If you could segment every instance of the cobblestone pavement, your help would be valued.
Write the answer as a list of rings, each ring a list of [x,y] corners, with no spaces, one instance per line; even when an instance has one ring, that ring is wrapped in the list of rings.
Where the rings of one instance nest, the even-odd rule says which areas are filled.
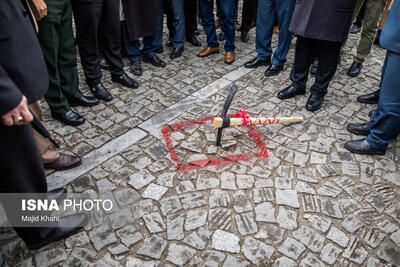
[[[49,127],[58,139],[62,140],[64,150],[83,156],[84,165],[68,172],[48,173],[50,188],[66,185],[70,197],[78,193],[93,197],[114,200],[115,206],[111,213],[97,214],[79,234],[36,251],[29,251],[11,229],[3,229],[0,242],[9,266],[171,266],[175,265],[204,266],[375,266],[400,265],[400,170],[398,160],[400,153],[398,142],[391,145],[385,156],[360,156],[349,153],[342,147],[346,140],[358,138],[345,130],[347,122],[368,121],[368,113],[373,107],[355,102],[358,94],[375,91],[378,87],[385,51],[375,46],[359,78],[349,78],[345,74],[352,61],[358,35],[351,35],[341,62],[322,109],[314,114],[305,110],[306,96],[281,102],[275,94],[288,84],[294,49],[290,51],[284,72],[273,78],[263,77],[264,68],[249,70],[242,67],[245,62],[255,56],[254,41],[255,33],[252,29],[250,43],[242,43],[237,36],[236,60],[231,66],[223,63],[223,53],[204,59],[195,56],[199,50],[187,43],[182,57],[171,62],[168,57],[169,47],[161,56],[168,64],[164,70],[143,63],[144,73],[138,80],[142,86],[133,90],[110,83],[110,75],[105,72],[103,81],[115,97],[114,101],[91,108],[76,109],[88,120],[83,126],[69,127],[51,119],[46,104],[44,114]],[[252,116],[304,116],[305,122],[300,124],[245,127],[239,127],[223,130],[223,148],[215,148],[215,132],[209,121],[194,121],[205,117],[218,115],[233,81],[240,88],[231,106],[231,113],[246,108]],[[182,167],[192,161],[205,160],[200,163],[209,165],[193,169],[176,171],[177,160]],[[269,151],[268,157],[256,157],[261,141]],[[162,127],[182,122],[190,122],[184,125],[161,132]],[[234,154],[248,155],[235,162],[229,161]],[[81,88],[87,92],[83,76],[80,70]],[[200,38],[205,45],[205,36],[203,31]],[[263,140],[254,141],[258,133]],[[213,166],[210,162],[226,164]],[[170,149],[177,154],[171,157]],[[314,79],[310,76],[309,87]],[[126,61],[126,72],[130,67]]]

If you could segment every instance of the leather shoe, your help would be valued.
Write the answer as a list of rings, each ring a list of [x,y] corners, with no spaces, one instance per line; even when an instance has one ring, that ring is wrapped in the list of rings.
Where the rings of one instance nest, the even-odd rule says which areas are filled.
[[[173,40],[172,39],[168,39],[166,43],[167,48],[168,47],[172,47],[173,45]]]
[[[82,95],[82,96],[78,98],[74,97],[68,97],[68,102],[70,106],[79,106],[90,107],[98,105],[101,102],[95,97],[91,97]]]
[[[113,98],[113,97],[107,90],[103,85],[101,82],[99,83],[93,87],[90,88],[90,91],[99,99],[103,100],[107,102],[111,101]]]
[[[244,42],[248,42],[250,38],[249,34],[247,33],[249,32],[241,32],[241,41]]]
[[[358,62],[356,62],[354,61],[349,69],[347,73],[347,75],[351,77],[355,77],[359,75],[361,71],[362,67],[362,63]]]
[[[99,64],[101,69],[105,70],[109,70],[110,68],[110,66],[106,60],[102,57],[100,57],[100,61]]]
[[[136,81],[131,78],[125,73],[119,76],[117,75],[111,75],[111,80],[114,82],[120,83],[122,85],[129,88],[138,88],[139,86],[139,85]]]
[[[186,41],[190,43],[194,46],[201,46],[201,42],[194,36],[191,38],[187,38]]]
[[[161,46],[157,48],[156,48],[155,52],[159,54],[164,52],[164,50],[162,46]]]
[[[377,112],[376,108],[375,110],[371,110],[368,114],[369,117],[372,117],[375,112]]]
[[[360,27],[357,25],[353,24],[350,30],[350,33],[353,34],[359,33],[361,31],[361,27]]]
[[[58,158],[53,162],[45,164],[44,163],[45,168],[57,170],[56,171],[66,170],[74,168],[80,165],[81,165],[82,161],[80,157],[66,154],[62,153],[60,153]]]
[[[256,68],[260,66],[266,66],[270,64],[270,60],[261,60],[256,57],[255,58],[245,63],[244,67],[247,68]]]
[[[47,192],[47,199],[52,200],[54,199],[58,203],[63,200],[64,200],[68,192],[67,191],[67,190],[61,187]]]
[[[184,50],[184,48],[183,47],[179,48],[176,48],[174,47],[170,55],[170,59],[175,59],[181,56]]]
[[[282,90],[278,93],[278,98],[283,100],[284,99],[289,99],[294,97],[297,95],[304,95],[305,93],[305,88],[301,87],[294,83],[291,84],[291,85]]]
[[[225,59],[224,57],[224,62],[227,64],[232,64],[234,62],[235,58],[234,52],[229,51],[231,52],[226,52]]]
[[[361,95],[357,97],[357,101],[361,103],[372,104],[377,104],[379,100],[379,96],[380,90],[375,91],[375,92],[363,95]]]
[[[347,141],[344,146],[345,148],[351,152],[358,154],[367,155],[384,155],[386,151],[387,150],[382,150],[373,148],[366,140],[365,138],[360,140],[355,140]]]
[[[131,73],[137,76],[143,75],[142,74],[142,68],[140,62],[140,60],[138,61],[131,62],[130,69]]]
[[[366,136],[369,135],[370,131],[367,126],[367,123],[351,123],[347,125],[347,129],[348,131],[357,135],[362,135]]]
[[[307,110],[312,112],[320,109],[324,100],[324,97],[316,94],[311,93],[311,94],[308,100],[307,99],[306,108]]]
[[[279,74],[283,69],[283,65],[281,65],[271,64],[267,69],[264,74],[266,76],[275,76]]]
[[[149,63],[156,67],[165,67],[166,65],[166,63],[160,59],[156,54],[155,56],[151,57],[144,57],[143,60],[144,62]]]
[[[78,232],[87,224],[88,220],[87,215],[81,213],[81,214],[70,215],[60,218],[58,223],[58,227],[44,228],[38,229],[39,233],[37,239],[34,243],[26,243],[27,247],[31,250],[40,248],[49,244],[66,238]]]
[[[218,46],[216,47],[207,47],[200,52],[198,53],[198,57],[206,57],[213,54],[218,53],[219,53],[219,48]]]
[[[70,110],[65,113],[61,114],[53,112],[52,111],[52,116],[53,118],[62,122],[67,125],[73,126],[77,126],[83,124],[85,121],[85,119],[80,115],[71,110]]]
[[[313,62],[310,69],[310,73],[314,75],[316,75],[317,71],[318,71],[319,59],[320,58],[315,58],[314,57]]]

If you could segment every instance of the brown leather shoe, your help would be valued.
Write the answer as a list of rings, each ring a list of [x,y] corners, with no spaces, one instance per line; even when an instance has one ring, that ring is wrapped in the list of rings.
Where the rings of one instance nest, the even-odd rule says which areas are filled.
[[[82,162],[80,157],[76,156],[67,155],[67,154],[60,153],[59,158],[53,162],[45,164],[44,167],[49,169],[53,169],[57,171],[66,170],[71,169],[80,165],[81,165]]]
[[[235,59],[234,52],[227,52],[225,56],[224,62],[227,64],[231,64],[233,63]]]
[[[199,53],[198,54],[199,57],[206,57],[213,54],[218,53],[219,53],[219,47],[208,47],[204,49]]]

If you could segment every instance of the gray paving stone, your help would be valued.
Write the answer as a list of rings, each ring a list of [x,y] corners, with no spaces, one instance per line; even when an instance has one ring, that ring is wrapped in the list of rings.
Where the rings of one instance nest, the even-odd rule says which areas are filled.
[[[254,219],[254,215],[253,212],[246,212],[248,213],[243,213],[235,215],[235,219],[238,230],[238,231],[240,234],[241,235],[247,235],[256,233],[258,228],[257,229],[257,225]]]
[[[190,231],[199,227],[204,226],[207,220],[207,211],[203,210],[189,210],[186,215],[185,228],[186,231]]]
[[[250,175],[236,175],[238,188],[241,189],[248,189],[252,187],[254,183],[254,176]]]
[[[112,229],[118,229],[134,221],[134,218],[130,209],[128,208],[124,208],[113,213],[108,216],[110,220]]]
[[[249,262],[246,260],[237,257],[231,256],[233,255],[228,255],[222,267],[241,267],[250,266],[250,262]]]
[[[342,247],[346,248],[348,244],[350,239],[349,238],[346,234],[337,228],[335,227],[331,227],[331,228],[327,235],[327,238],[331,240]]]
[[[279,225],[279,227],[284,228],[289,230],[293,230],[297,228],[297,214],[296,212],[283,207],[280,207],[278,212],[277,221]]]
[[[285,230],[278,227],[272,224],[267,224],[262,226],[260,230],[255,236],[255,238],[260,239],[261,239],[266,243],[271,245],[275,245],[279,243],[283,240],[283,235],[284,237]]]
[[[162,232],[166,230],[166,227],[162,217],[160,213],[159,212],[155,212],[147,215],[142,216],[145,223],[146,227],[150,233],[157,233]]]
[[[181,266],[182,266],[190,261],[196,253],[196,250],[186,246],[180,245],[174,244],[176,243],[171,243],[169,246],[166,260],[176,265]]]
[[[301,243],[290,237],[288,237],[284,242],[278,249],[278,253],[279,252],[288,257],[294,260],[297,260],[305,250],[305,246]]]
[[[314,183],[318,183],[318,181],[315,169],[298,168],[297,167],[296,172],[298,179],[299,179],[306,182]]]
[[[273,266],[276,267],[294,267],[298,266],[296,262],[291,259],[290,259],[286,257],[281,257],[276,259]]]
[[[136,253],[140,255],[147,256],[156,259],[160,259],[167,245],[167,241],[160,237],[156,235],[154,235],[150,238],[145,239],[143,243],[138,249]]]
[[[225,207],[232,206],[233,200],[229,192],[223,190],[217,189],[212,189],[210,193],[209,200],[209,206],[210,208],[219,207]]]
[[[273,187],[274,185],[274,184],[271,178],[266,179],[260,178],[256,178],[254,186],[255,189],[259,189],[267,187]]]
[[[389,173],[385,175],[384,174],[383,178],[388,181],[392,183],[397,186],[400,186],[400,174],[398,173]]]
[[[253,197],[254,203],[258,203],[275,200],[275,198],[271,188],[257,188],[253,189]]]
[[[375,248],[379,246],[379,245],[383,240],[386,236],[386,235],[382,230],[377,228],[373,228],[368,230],[364,228],[362,231],[361,235],[363,236],[363,239],[370,247]]]
[[[310,228],[303,226],[298,229],[297,230],[292,232],[292,236],[299,241],[308,247],[311,251],[316,252],[320,252],[323,246],[326,238],[319,234],[314,230]]]
[[[255,206],[254,210],[256,215],[256,221],[261,222],[276,222],[275,212],[275,208],[273,204],[269,202],[265,202]]]
[[[168,240],[180,240],[184,238],[183,225],[184,227],[185,215],[183,214],[172,214],[167,216],[167,236]]]
[[[157,177],[157,184],[162,185],[160,186],[172,187],[173,185],[173,180],[175,176],[175,174],[173,173],[163,173]]]
[[[118,246],[113,247],[109,247],[108,250],[112,255],[119,255],[127,252],[130,250],[127,247],[121,244],[116,245]]]
[[[156,206],[154,202],[150,199],[145,199],[132,205],[132,211],[134,219],[139,219],[146,215],[153,213],[158,211],[158,206]],[[161,207],[163,207],[162,204]]]
[[[85,245],[89,243],[90,241],[88,236],[86,232],[84,231],[82,231],[78,233],[65,239],[65,244],[68,249]]]
[[[149,171],[145,170],[142,170],[138,172],[131,175],[128,183],[132,186],[137,190],[139,190],[150,183],[155,180],[155,178]]]
[[[251,261],[253,264],[260,265],[268,264],[271,257],[275,251],[275,249],[274,248],[259,241],[251,237],[247,237],[244,242],[242,249],[243,253],[247,259]]]
[[[125,189],[117,191],[116,190],[113,194],[115,199],[120,207],[122,207],[135,203],[140,200],[140,196],[135,190],[128,188],[130,189]]]
[[[377,252],[377,257],[395,266],[399,266],[400,264],[400,250],[399,248],[394,246],[387,242],[384,242],[380,247]]]
[[[299,208],[299,204],[298,200],[297,191],[293,190],[286,190],[276,189],[276,204],[279,205],[284,205],[295,208]]]
[[[301,261],[299,266],[302,267],[314,266],[317,267],[323,267],[326,265],[320,260],[319,260],[317,256],[311,253],[308,253],[305,258]]]
[[[235,235],[231,233],[217,229],[212,236],[212,240],[211,247],[217,250],[229,252],[234,253],[239,253],[240,251],[240,247],[239,243],[240,239]]]
[[[300,193],[312,194],[312,195],[316,194],[316,192],[314,188],[308,184],[304,182],[300,181],[298,181],[295,187],[295,190]]]
[[[144,261],[135,257],[129,256],[128,258],[127,256],[126,265],[124,266],[129,267],[153,267],[155,266],[155,262],[153,261]]]
[[[363,222],[355,215],[353,214],[351,214],[345,218],[346,219],[342,221],[340,225],[347,231],[352,234],[354,234],[356,231],[364,226]]]
[[[196,186],[197,190],[203,190],[217,188],[219,185],[219,180],[213,177],[209,178],[210,177],[206,177],[202,176],[204,177],[199,177],[196,182]]]
[[[247,212],[248,211],[252,210],[252,206],[248,198],[243,190],[239,190],[241,191],[237,191],[233,194],[234,204],[234,208],[237,213]]]
[[[400,230],[396,230],[398,231],[394,232],[390,235],[390,239],[400,247]]]
[[[131,224],[133,225],[128,225],[116,231],[117,236],[119,237],[121,241],[125,246],[129,248],[143,239],[143,237],[139,230],[139,229],[136,224]]]
[[[336,202],[334,202],[329,199],[321,199],[321,205],[322,213],[328,216],[335,218],[339,218],[339,219],[343,218],[343,215],[338,203]]]
[[[334,167],[327,164],[322,164],[324,165],[317,165],[316,168],[318,172],[322,178],[327,178],[332,177],[340,175],[339,174]]]
[[[72,251],[67,260],[63,262],[63,266],[67,267],[68,266],[86,266],[90,264],[95,258],[96,256],[96,252],[90,249],[77,247],[72,250]]]
[[[204,206],[205,205],[207,205],[207,201],[201,193],[187,193],[182,195],[181,196],[180,194],[179,199],[183,206],[185,210],[191,209]]]
[[[195,266],[199,266],[210,267],[218,266],[221,262],[222,263],[225,258],[226,257],[224,253],[219,252],[210,250],[205,250],[195,262]]]
[[[103,179],[96,182],[96,185],[100,194],[106,192],[111,191],[117,188],[116,187],[116,186],[110,182],[110,181],[106,179]]]
[[[56,249],[52,249],[40,252],[39,253],[35,255],[35,262],[37,266],[48,266],[59,263],[66,260],[68,257],[64,249],[60,248],[54,248]]]
[[[399,228],[400,227],[395,224],[394,224],[388,220],[386,219],[377,224],[377,226],[378,228],[383,230],[386,234],[390,234],[398,230]]]
[[[191,192],[195,191],[195,187],[193,183],[190,181],[182,181],[175,187],[175,192],[176,190],[177,194],[181,194],[189,192]]]
[[[234,190],[236,190],[235,177],[236,176],[232,173],[228,172],[223,172],[221,175],[221,189]]]
[[[318,194],[322,196],[337,197],[342,191],[342,189],[334,183],[330,181],[328,181],[321,187],[317,190]]]
[[[174,213],[175,213],[183,209],[183,207],[178,197],[176,196],[172,196],[170,197],[164,198],[160,201],[161,209],[162,212],[164,216]]]
[[[212,233],[204,228],[202,227],[201,226],[198,230],[193,232],[182,240],[184,243],[199,250],[201,250],[205,249],[206,246],[209,241],[210,238]]]
[[[359,264],[363,263],[368,253],[368,251],[364,249],[361,245],[360,241],[357,237],[353,236],[350,240],[349,244],[345,250],[342,255],[343,257]]]
[[[228,230],[231,228],[232,224],[232,212],[230,209],[224,208],[216,208],[214,209],[210,209],[208,219],[209,223],[209,227],[212,229],[219,229]]]
[[[162,196],[168,191],[168,188],[163,186],[161,186],[153,183],[146,187],[146,188],[142,195],[143,198],[149,198],[154,200],[159,201]]]

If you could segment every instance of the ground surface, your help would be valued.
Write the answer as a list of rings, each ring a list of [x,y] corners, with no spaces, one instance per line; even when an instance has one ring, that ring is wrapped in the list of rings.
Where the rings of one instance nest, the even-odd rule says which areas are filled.
[[[85,230],[74,236],[30,253],[12,229],[3,229],[0,236],[3,252],[8,258],[7,266],[88,266],[162,266],[183,265],[208,266],[298,266],[382,266],[386,264],[400,265],[400,169],[399,165],[400,149],[397,142],[391,145],[385,156],[360,156],[349,153],[342,147],[346,140],[358,138],[345,130],[348,122],[368,121],[368,112],[375,107],[356,103],[356,95],[375,91],[378,87],[385,51],[375,45],[359,77],[350,79],[345,74],[351,64],[359,34],[351,36],[322,109],[314,114],[304,110],[308,95],[281,102],[276,96],[277,92],[290,83],[288,78],[293,59],[294,48],[290,51],[284,71],[274,78],[264,78],[265,67],[249,71],[241,66],[255,56],[254,41],[255,33],[252,29],[250,43],[242,43],[237,36],[236,61],[231,65],[223,64],[223,53],[204,59],[195,56],[199,50],[187,43],[182,57],[171,62],[168,57],[169,47],[161,56],[168,64],[164,70],[143,63],[144,73],[139,79],[140,88],[133,90],[110,83],[110,75],[105,71],[103,81],[115,97],[113,101],[90,108],[76,109],[88,120],[83,126],[69,127],[51,119],[46,104],[44,114],[50,130],[63,142],[63,151],[71,151],[83,157],[83,165],[71,171],[48,174],[49,189],[65,185],[71,197],[75,194],[114,200],[116,205],[114,212],[93,217]],[[231,114],[246,108],[252,116],[305,116],[305,123],[286,126],[238,127],[223,131],[223,148],[216,149],[214,143],[215,133],[209,121],[192,121],[218,114],[233,82],[240,88],[231,106]],[[212,160],[207,166],[178,172],[176,167],[206,158]],[[264,143],[268,153],[267,157],[256,156]],[[238,162],[226,162],[230,155],[243,155]],[[87,92],[82,73],[80,68],[81,88]],[[167,125],[174,125],[162,134],[161,129]],[[200,38],[204,47],[206,38],[202,31]],[[310,76],[309,87],[314,79]],[[130,67],[126,61],[126,72]]]

